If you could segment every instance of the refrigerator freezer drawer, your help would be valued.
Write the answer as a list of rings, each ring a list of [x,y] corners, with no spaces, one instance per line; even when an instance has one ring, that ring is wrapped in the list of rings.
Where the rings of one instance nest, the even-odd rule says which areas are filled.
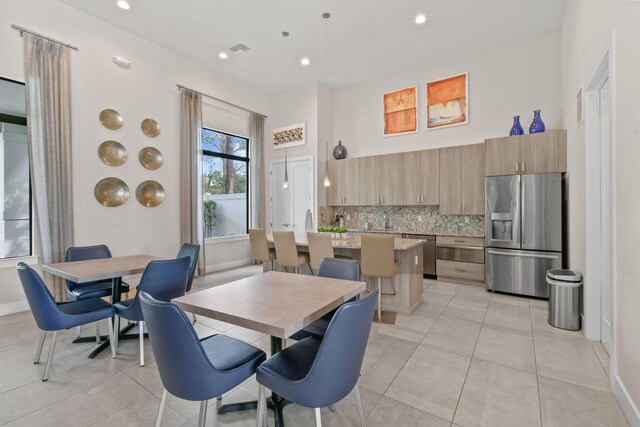
[[[548,298],[548,291],[546,281],[546,272],[551,269],[559,269],[562,265],[562,252],[542,252],[486,248],[486,270],[485,285],[487,289],[492,290],[522,295]]]

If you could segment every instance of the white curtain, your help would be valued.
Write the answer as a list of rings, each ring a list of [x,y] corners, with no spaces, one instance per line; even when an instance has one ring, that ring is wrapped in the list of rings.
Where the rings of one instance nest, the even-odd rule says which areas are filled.
[[[250,160],[250,210],[251,214],[250,223],[251,228],[265,228],[265,215],[266,207],[265,203],[264,168],[264,127],[265,117],[259,114],[251,113],[250,118],[250,130],[249,134],[250,140],[249,154]]]
[[[200,245],[200,255],[198,261],[198,274],[202,275],[206,274],[202,186],[203,155],[202,150],[202,98],[201,94],[182,88],[181,93],[181,242],[186,243],[195,243]]]
[[[36,225],[35,230],[41,264],[64,262],[66,249],[73,245],[73,208],[72,185],[70,66],[70,51],[67,47],[24,32],[24,67],[25,71],[30,170],[33,201]],[[61,301],[66,299],[64,280],[47,274],[46,278],[55,299]]]

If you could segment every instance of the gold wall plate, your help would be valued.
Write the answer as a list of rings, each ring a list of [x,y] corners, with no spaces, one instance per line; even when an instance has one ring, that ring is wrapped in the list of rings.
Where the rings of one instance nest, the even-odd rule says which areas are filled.
[[[106,128],[112,130],[116,130],[120,129],[123,125],[123,117],[116,111],[112,109],[105,109],[100,112],[99,116],[99,120],[102,125]]]
[[[145,147],[139,151],[139,160],[142,166],[147,169],[151,170],[155,170],[161,167],[163,163],[163,157],[161,152],[157,149],[153,147]]]
[[[144,134],[149,137],[153,138],[159,135],[161,131],[160,126],[156,120],[150,118],[146,118],[141,123],[141,128]]]
[[[100,144],[98,148],[98,154],[102,162],[110,166],[119,166],[123,164],[127,161],[128,157],[128,153],[126,149],[123,145],[116,141],[111,140],[107,140]]]
[[[97,183],[94,189],[94,194],[99,203],[108,207],[115,207],[123,204],[129,199],[129,189],[125,182],[118,178],[112,177],[103,179]]]
[[[161,184],[157,182],[152,180],[148,180],[141,183],[137,188],[136,193],[136,197],[139,202],[144,206],[149,207],[155,207],[162,203],[165,197],[165,193],[164,189]]]

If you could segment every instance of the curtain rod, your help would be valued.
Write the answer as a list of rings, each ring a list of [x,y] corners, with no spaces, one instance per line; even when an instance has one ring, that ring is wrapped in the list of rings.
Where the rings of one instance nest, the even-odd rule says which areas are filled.
[[[251,113],[257,114],[265,118],[269,117],[261,113],[253,111],[244,107],[238,105],[219,98],[200,92],[189,88],[179,84],[177,84],[178,89],[184,89],[197,93],[201,95],[218,101],[229,105],[240,109]]]
[[[47,40],[64,46],[71,49],[78,51],[79,49],[76,47],[67,43],[62,42],[52,38],[46,36],[36,32],[14,24],[10,25],[14,29],[19,31],[21,36],[25,32],[42,38]]]

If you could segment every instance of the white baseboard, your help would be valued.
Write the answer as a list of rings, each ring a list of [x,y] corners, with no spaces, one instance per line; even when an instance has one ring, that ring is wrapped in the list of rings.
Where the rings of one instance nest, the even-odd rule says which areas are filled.
[[[18,301],[10,303],[0,304],[0,316],[2,316],[20,312],[30,310],[27,300],[21,300],[23,301]]]
[[[206,266],[206,272],[209,273],[239,267],[249,265],[253,262],[251,258],[244,258],[246,259],[241,259],[227,262],[209,265]]]
[[[618,375],[614,375],[612,383],[612,390],[619,404],[631,427],[640,427],[640,411],[629,395],[626,388]]]

